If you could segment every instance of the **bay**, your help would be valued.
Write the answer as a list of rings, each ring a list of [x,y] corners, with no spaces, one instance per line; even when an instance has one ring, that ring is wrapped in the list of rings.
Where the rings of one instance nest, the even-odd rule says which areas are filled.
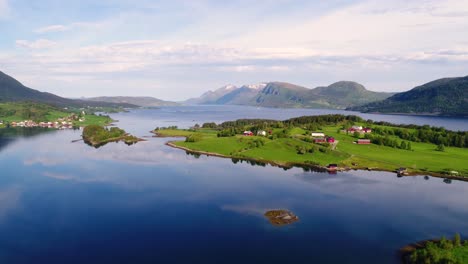
[[[405,244],[433,237],[448,236],[468,230],[467,183],[456,181],[447,184],[442,179],[422,176],[397,178],[396,174],[385,172],[351,171],[333,175],[306,171],[299,168],[285,170],[270,166],[255,166],[244,162],[235,164],[231,160],[205,156],[195,157],[164,145],[169,139],[146,137],[147,141],[128,146],[122,143],[112,143],[97,149],[90,147],[82,142],[71,143],[82,135],[80,130],[37,132],[25,130],[0,136],[0,263],[299,263],[399,263],[396,250]],[[158,126],[190,127],[197,123],[248,118],[286,119],[295,116],[342,112],[338,111],[305,109],[269,109],[246,107],[194,106],[137,110],[112,115],[118,126],[138,136],[150,136],[149,131]],[[429,124],[455,130],[468,130],[466,119],[383,115],[363,115],[364,118],[400,123]],[[299,222],[283,227],[273,227],[263,215],[267,209],[289,209],[299,216]]]

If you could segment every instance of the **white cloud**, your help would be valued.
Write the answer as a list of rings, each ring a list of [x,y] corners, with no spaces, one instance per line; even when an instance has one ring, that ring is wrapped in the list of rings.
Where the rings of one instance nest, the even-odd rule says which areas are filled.
[[[34,32],[38,34],[52,33],[70,31],[76,29],[89,29],[94,30],[99,28],[103,26],[101,23],[83,22],[76,22],[71,24],[63,25],[59,24],[46,26],[39,28],[35,29]]]
[[[39,39],[34,41],[20,40],[16,40],[16,45],[20,47],[31,49],[48,49],[53,47],[57,45],[57,43],[53,41],[46,39]]]
[[[188,94],[181,89],[199,89],[194,95],[227,83],[255,83],[260,81],[279,80],[302,84],[311,87],[328,84],[343,79],[373,84],[372,90],[402,90],[411,88],[413,84],[418,84],[448,75],[453,76],[465,74],[468,63],[468,35],[464,33],[468,27],[468,0],[428,1],[381,1],[365,0],[310,14],[316,9],[317,4],[306,3],[292,13],[290,7],[298,4],[293,2],[279,17],[273,10],[270,16],[263,16],[267,7],[279,8],[278,2],[261,3],[245,10],[234,3],[228,6],[196,4],[188,10],[173,6],[145,10],[128,10],[99,18],[93,22],[81,22],[50,25],[34,30],[37,34],[60,32],[60,44],[44,39],[32,41],[18,40],[16,46],[26,48],[0,55],[0,67],[25,80],[34,88],[56,87],[64,95],[78,87],[94,93],[100,87],[120,87],[120,92],[125,91],[125,85],[143,92],[155,92],[148,95],[176,97]],[[171,11],[157,15],[158,11]]]
[[[69,28],[63,25],[51,25],[49,26],[48,26],[36,29],[34,32],[40,34],[45,33],[58,32],[62,32],[68,30]]]

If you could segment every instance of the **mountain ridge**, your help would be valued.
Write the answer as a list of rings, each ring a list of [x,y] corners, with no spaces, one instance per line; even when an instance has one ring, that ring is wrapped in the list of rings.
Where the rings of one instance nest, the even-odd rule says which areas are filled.
[[[463,77],[441,78],[415,87],[408,91],[396,94],[384,100],[370,103],[355,107],[348,108],[348,110],[352,110],[364,112],[393,113],[419,114],[442,115],[468,116],[468,76]]]
[[[146,96],[101,96],[98,97],[83,98],[83,100],[96,102],[119,103],[129,104],[138,106],[143,107],[152,107],[171,106],[175,106],[179,105],[178,103],[169,101],[162,100],[154,97]]]
[[[311,89],[302,86],[284,82],[275,81],[253,85],[244,85],[240,87],[229,85],[229,89],[224,86],[216,90],[205,93],[198,98],[190,99],[184,102],[190,104],[246,105],[268,107],[272,107],[297,108],[301,107],[308,108],[321,108],[344,109],[348,107],[384,99],[394,94],[388,93],[375,92],[367,90],[360,84],[348,81],[340,81],[327,86],[318,87]]]
[[[119,104],[103,102],[90,102],[82,100],[76,99],[72,99],[61,97],[51,93],[39,91],[25,86],[20,82],[11,76],[1,71],[0,72],[0,102],[11,102],[28,101],[48,104],[61,107],[85,107],[89,106],[96,107],[136,107],[135,105],[127,104]]]

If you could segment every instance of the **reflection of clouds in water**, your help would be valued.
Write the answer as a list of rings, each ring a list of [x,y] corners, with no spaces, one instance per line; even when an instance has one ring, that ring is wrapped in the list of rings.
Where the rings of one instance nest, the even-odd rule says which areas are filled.
[[[263,217],[264,213],[271,208],[261,206],[258,204],[241,204],[239,205],[223,205],[221,206],[221,210],[234,212],[237,213],[241,214],[259,216]]]
[[[28,166],[37,164],[41,164],[43,166],[54,166],[58,165],[63,164],[69,161],[69,159],[57,157],[53,157],[46,155],[45,156],[43,152],[43,155],[29,158],[24,160],[23,163],[23,164]]]
[[[404,226],[408,219],[428,219],[439,218],[440,225],[466,225],[463,220],[468,212],[465,202],[460,200],[460,193],[468,192],[468,184],[464,182],[449,185],[442,182],[441,178],[428,178],[431,180],[424,180],[424,176],[398,178],[395,173],[384,172],[350,171],[333,175],[314,173],[309,174],[305,173],[296,174],[297,178],[302,180],[312,187],[311,191],[322,195],[327,195],[317,206],[324,208],[340,208],[340,213],[345,217],[353,218],[353,222],[366,221],[366,217],[379,219],[389,217],[394,218],[390,226]],[[367,212],[361,216],[355,213],[352,204],[360,203],[360,207],[367,208]],[[404,213],[407,217],[393,217]],[[421,226],[430,225],[430,222],[420,224]],[[440,213],[444,211],[444,217],[440,219]],[[356,229],[356,233],[363,231]],[[427,208],[434,208],[428,211]]]
[[[8,215],[11,211],[19,208],[20,197],[22,192],[19,187],[9,187],[2,190],[0,190],[0,221],[3,221]]]

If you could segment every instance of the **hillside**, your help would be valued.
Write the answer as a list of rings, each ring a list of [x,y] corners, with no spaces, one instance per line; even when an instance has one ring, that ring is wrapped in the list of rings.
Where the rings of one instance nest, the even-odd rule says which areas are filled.
[[[267,107],[293,108],[297,107],[312,108],[323,108],[344,109],[348,107],[364,104],[379,100],[383,100],[393,94],[374,92],[365,89],[364,86],[354,82],[341,81],[326,87],[319,87],[312,89],[284,82],[272,82],[255,85],[246,85],[239,88],[229,85],[229,89],[223,88],[206,93],[197,99],[191,99],[187,101],[188,103],[203,104],[218,104],[223,105],[227,104],[236,105],[247,105]]]
[[[414,88],[406,92],[396,94],[384,100],[367,104],[360,107],[353,107],[348,109],[357,111],[368,112],[395,113],[426,114],[447,115],[468,116],[468,76],[456,78],[447,78],[436,80]]]
[[[121,104],[129,104],[138,106],[143,107],[153,107],[170,106],[174,106],[178,105],[177,103],[168,101],[161,100],[153,97],[141,97],[119,96],[105,96],[103,97],[85,98],[84,100],[96,102],[103,102]]]
[[[199,97],[197,98],[193,98],[189,99],[184,102],[186,104],[216,104],[216,101],[225,95],[239,88],[233,85],[227,85],[213,91],[208,91],[203,94]]]
[[[27,87],[22,84],[18,81],[12,77],[0,71],[0,102],[6,102],[29,101],[43,103],[63,107],[84,107],[88,106],[97,107],[135,107],[134,105],[128,104],[119,104],[103,102],[91,102],[80,100],[75,100],[61,97],[50,93],[38,91]]]

